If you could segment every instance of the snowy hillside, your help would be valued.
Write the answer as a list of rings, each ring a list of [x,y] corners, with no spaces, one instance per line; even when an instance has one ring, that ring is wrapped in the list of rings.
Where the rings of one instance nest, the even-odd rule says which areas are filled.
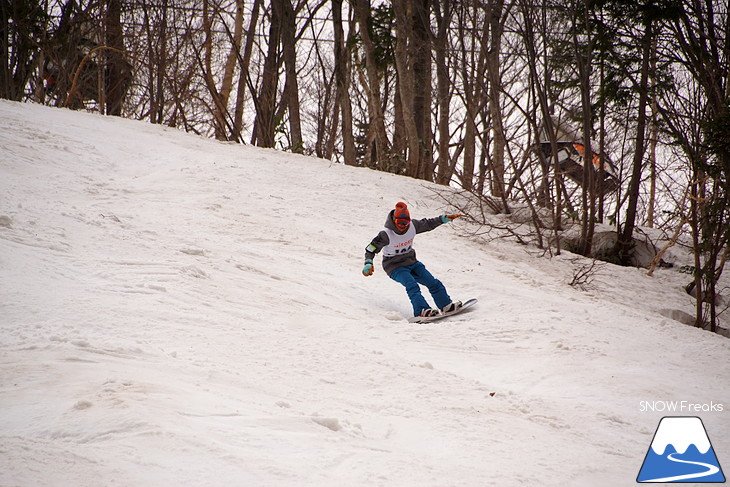
[[[408,202],[413,218],[433,217],[447,211],[423,182],[290,154],[212,141],[150,124],[25,104],[0,102],[0,486],[13,486],[607,486],[633,485],[662,415],[700,415],[721,465],[730,466],[730,340],[668,319],[673,311],[692,312],[694,302],[681,289],[688,276],[662,268],[650,279],[643,270],[605,266],[588,292],[567,286],[575,266],[572,255],[542,259],[507,241],[479,242],[465,237],[469,224],[460,220],[416,237],[417,254],[456,299],[479,298],[477,310],[433,325],[408,324],[410,305],[401,286],[387,278],[377,258],[374,277],[361,276],[364,249],[399,199]],[[680,401],[681,411],[647,411],[646,402]]]

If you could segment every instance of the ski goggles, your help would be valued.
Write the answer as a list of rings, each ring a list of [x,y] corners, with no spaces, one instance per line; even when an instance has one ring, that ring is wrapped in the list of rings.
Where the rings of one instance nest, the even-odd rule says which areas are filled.
[[[395,219],[395,224],[397,228],[402,229],[407,228],[410,223],[410,219],[402,218],[397,218],[399,219]]]

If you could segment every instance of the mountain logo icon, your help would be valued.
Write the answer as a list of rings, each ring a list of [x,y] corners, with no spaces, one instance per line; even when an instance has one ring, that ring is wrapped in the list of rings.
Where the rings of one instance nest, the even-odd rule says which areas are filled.
[[[637,478],[637,483],[667,483],[671,482],[724,483],[726,480],[708,436],[704,425],[699,417],[664,417],[660,421]]]

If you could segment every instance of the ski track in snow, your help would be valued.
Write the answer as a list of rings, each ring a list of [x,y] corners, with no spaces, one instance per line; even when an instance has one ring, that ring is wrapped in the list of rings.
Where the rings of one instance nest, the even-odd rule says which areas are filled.
[[[401,287],[386,277],[377,258],[375,275],[367,280],[360,275],[364,250],[397,200],[408,201],[414,219],[446,212],[425,183],[299,156],[211,141],[142,123],[0,101],[0,214],[11,220],[0,231],[0,485],[149,485],[396,485],[609,486],[633,482],[660,414],[639,413],[639,401],[672,398],[730,404],[728,368],[720,367],[730,350],[727,340],[668,320],[658,310],[694,306],[680,288],[686,276],[663,269],[651,280],[641,270],[612,268],[586,293],[565,285],[572,272],[571,257],[539,258],[510,243],[477,241],[461,236],[471,229],[462,221],[417,237],[417,254],[457,299],[479,298],[477,310],[441,323],[410,325],[406,321],[410,306]],[[730,423],[720,415],[703,417],[720,452],[730,451]]]

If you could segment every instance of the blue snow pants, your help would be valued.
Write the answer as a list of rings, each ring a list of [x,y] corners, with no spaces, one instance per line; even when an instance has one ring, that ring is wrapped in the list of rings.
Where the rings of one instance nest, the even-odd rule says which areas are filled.
[[[451,299],[447,293],[445,286],[428,271],[423,263],[417,261],[415,264],[398,268],[392,273],[390,277],[404,286],[413,307],[414,316],[420,315],[421,310],[431,308],[421,293],[419,284],[426,286],[434,300],[437,307],[440,309],[451,303]]]

